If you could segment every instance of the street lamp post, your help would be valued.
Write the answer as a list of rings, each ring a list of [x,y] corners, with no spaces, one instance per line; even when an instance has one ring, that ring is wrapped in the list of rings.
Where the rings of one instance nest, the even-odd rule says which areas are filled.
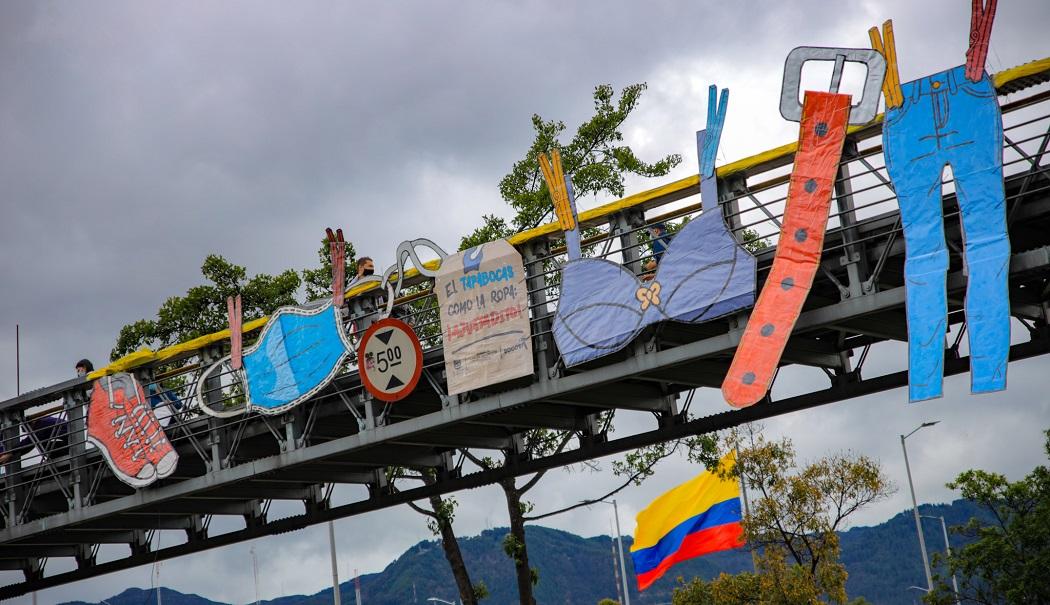
[[[949,558],[951,557],[951,553],[950,544],[946,527],[946,523],[943,516],[922,515],[922,518],[939,519],[941,524],[946,548],[946,552]],[[952,577],[952,583],[957,605],[961,603],[959,590],[955,573],[953,570]]]
[[[458,605],[453,601],[448,601],[435,597],[431,597],[427,599],[428,602],[432,602],[439,603],[447,605]]]
[[[911,475],[905,440],[919,430],[936,424],[940,421],[935,421],[931,422],[925,422],[906,435],[900,436],[904,457],[911,496],[913,503],[913,513],[921,551],[927,583],[927,591],[932,590],[933,587],[931,570],[919,515],[917,507],[917,501]]]
[[[616,530],[616,537],[619,553],[622,585],[625,605],[630,605],[631,602],[628,590],[628,583],[625,564],[625,560],[620,528],[617,503],[615,499],[611,500],[598,500],[602,503],[613,504]]]

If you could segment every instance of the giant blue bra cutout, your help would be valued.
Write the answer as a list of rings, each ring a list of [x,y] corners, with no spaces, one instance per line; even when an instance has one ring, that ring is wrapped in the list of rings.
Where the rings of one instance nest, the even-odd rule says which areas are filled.
[[[565,177],[565,192],[569,203],[554,203],[560,213],[567,207],[573,212],[572,220],[561,222],[573,226],[566,233],[570,259],[563,267],[561,296],[553,325],[553,333],[566,366],[578,365],[621,349],[649,325],[663,320],[697,323],[710,320],[754,304],[756,260],[741,247],[726,227],[718,207],[714,163],[728,101],[728,90],[723,91],[716,111],[717,88],[712,85],[709,95],[707,130],[697,133],[703,214],[683,226],[667,248],[651,281],[640,281],[631,271],[612,261],[581,258],[578,249],[578,233],[571,181]]]

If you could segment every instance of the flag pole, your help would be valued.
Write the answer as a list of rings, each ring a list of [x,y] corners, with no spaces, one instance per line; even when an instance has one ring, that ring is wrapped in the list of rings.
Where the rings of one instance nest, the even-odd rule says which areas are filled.
[[[742,472],[738,471],[745,521],[749,521],[750,515],[749,504],[745,477]],[[757,557],[749,539],[748,542],[748,549],[751,554],[754,572],[758,573]],[[736,464],[740,465],[740,455],[739,448],[734,448],[736,460]]]

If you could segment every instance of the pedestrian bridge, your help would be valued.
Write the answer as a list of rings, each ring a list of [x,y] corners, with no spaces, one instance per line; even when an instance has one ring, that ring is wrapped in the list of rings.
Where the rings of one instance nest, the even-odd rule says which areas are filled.
[[[409,272],[395,305],[424,339],[424,377],[409,397],[391,405],[371,398],[352,364],[307,402],[277,417],[252,414],[217,419],[191,405],[169,410],[166,431],[181,458],[172,476],[137,491],[114,478],[101,454],[85,440],[85,404],[91,383],[78,377],[0,403],[5,441],[27,434],[26,423],[42,415],[56,415],[69,425],[69,449],[46,457],[35,452],[4,465],[0,511],[0,567],[10,583],[0,589],[1,598],[399,504],[686,436],[906,386],[906,360],[894,371],[876,376],[864,366],[871,348],[907,341],[903,279],[904,246],[896,200],[883,164],[880,117],[866,126],[851,128],[838,172],[833,205],[819,273],[784,354],[783,364],[818,368],[805,393],[784,397],[771,396],[749,408],[731,411],[718,392],[747,319],[744,312],[699,325],[661,324],[648,328],[627,349],[582,366],[566,369],[550,331],[558,298],[558,262],[565,260],[557,222],[509,238],[526,260],[535,375],[461,395],[447,396],[435,298],[426,278]],[[1005,128],[1004,168],[1011,247],[1010,298],[1015,331],[1009,359],[1020,360],[1050,352],[1050,122],[1050,59],[996,74]],[[723,218],[740,240],[749,229],[767,246],[757,251],[759,287],[766,278],[776,245],[795,146],[787,145],[718,168],[718,194]],[[638,237],[648,223],[694,216],[700,211],[698,176],[692,176],[581,213],[580,222],[597,233],[582,242],[591,255],[614,259],[640,274],[648,253]],[[122,361],[119,369],[133,372],[143,384],[186,384],[179,394],[187,397],[205,369],[229,352],[228,332]],[[967,372],[962,301],[966,281],[956,199],[949,179],[943,201],[951,258],[948,289],[950,331],[945,343],[945,374]],[[520,453],[521,434],[534,429],[565,431],[574,437],[566,450],[531,459]],[[612,438],[606,420],[615,409],[651,412],[651,427],[629,437]],[[460,449],[504,451],[509,462],[496,470],[464,469]],[[347,292],[352,312],[345,325],[363,325],[372,291]],[[434,469],[435,482],[401,485],[393,469]],[[211,406],[236,396],[213,376],[203,389]],[[300,513],[281,518],[268,514],[272,501],[301,502]],[[224,517],[238,521],[231,531],[211,531],[211,520]],[[336,485],[359,486],[339,491],[356,495],[344,503],[333,497]],[[153,537],[165,530],[163,548]]]

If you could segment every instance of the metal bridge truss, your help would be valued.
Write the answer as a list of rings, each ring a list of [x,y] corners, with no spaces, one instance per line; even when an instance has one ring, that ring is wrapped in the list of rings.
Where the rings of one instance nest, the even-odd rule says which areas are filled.
[[[171,411],[166,431],[181,455],[175,475],[137,492],[117,480],[84,437],[87,383],[77,378],[0,403],[3,437],[9,443],[28,433],[26,421],[43,414],[60,415],[69,426],[69,451],[37,452],[4,465],[0,501],[0,566],[15,582],[0,589],[1,598],[344,517],[556,467],[907,385],[906,367],[886,375],[867,376],[864,364],[873,345],[907,341],[903,280],[904,247],[896,201],[883,164],[878,121],[848,136],[819,274],[784,355],[784,363],[820,368],[827,379],[810,381],[809,392],[781,399],[771,397],[750,408],[698,417],[689,404],[695,396],[721,402],[718,390],[746,321],[746,312],[701,325],[664,324],[647,330],[626,350],[581,368],[565,369],[549,330],[557,303],[558,265],[565,257],[552,228],[513,238],[527,262],[536,375],[463,396],[446,396],[436,303],[425,279],[410,281],[398,304],[425,342],[425,378],[409,398],[389,406],[368,397],[352,364],[314,399],[279,417],[239,416],[223,420],[202,414],[187,398],[202,370],[227,353],[221,343],[154,365],[134,369],[143,384],[157,384],[186,396],[188,405]],[[999,86],[1015,96],[1004,104],[1006,183],[1011,243],[1010,296],[1016,327],[1011,361],[1050,353],[1050,162],[1045,161],[1050,143],[1050,72],[1035,77]],[[719,191],[724,218],[740,239],[759,239],[759,286],[769,271],[793,157],[788,151],[720,169]],[[599,234],[584,241],[591,255],[611,257],[640,273],[648,249],[637,238],[648,222],[675,220],[699,213],[695,176],[612,204],[580,217]],[[967,372],[962,301],[965,286],[958,209],[950,180],[945,183],[944,210],[951,254],[946,374]],[[573,435],[569,450],[531,459],[521,451],[522,434],[533,429],[564,431]],[[651,427],[631,436],[611,439],[608,417],[617,410],[645,411],[652,414]],[[493,471],[463,467],[462,449],[500,451],[507,463]],[[220,376],[206,383],[210,406],[221,406],[234,395]],[[347,326],[367,324],[368,293],[352,299]],[[267,514],[272,501],[301,501],[302,513],[276,520]],[[332,499],[334,485],[361,485],[362,499],[340,505]],[[433,483],[404,483],[392,469],[433,471]],[[211,521],[218,516],[243,520],[243,526],[225,533],[209,532]],[[157,531],[182,531],[183,543],[158,549],[153,538]],[[65,557],[68,570],[48,574],[47,561]],[[102,561],[100,545],[119,545],[117,557]]]

